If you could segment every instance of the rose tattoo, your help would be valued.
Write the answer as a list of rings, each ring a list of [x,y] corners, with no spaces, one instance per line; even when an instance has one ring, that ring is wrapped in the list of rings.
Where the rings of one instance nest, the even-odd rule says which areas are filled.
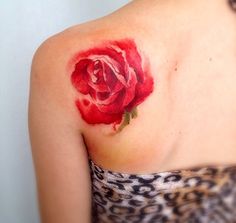
[[[76,105],[81,114],[82,118],[89,124],[112,124],[115,131],[121,131],[124,127],[130,123],[131,119],[137,117],[137,106],[143,102],[152,92],[154,83],[149,71],[147,64],[145,64],[140,54],[134,41],[129,39],[125,39],[120,41],[114,41],[108,42],[102,45],[77,54],[74,59],[74,64],[73,71],[71,75],[71,81],[76,90],[79,92],[80,96],[76,101]]]

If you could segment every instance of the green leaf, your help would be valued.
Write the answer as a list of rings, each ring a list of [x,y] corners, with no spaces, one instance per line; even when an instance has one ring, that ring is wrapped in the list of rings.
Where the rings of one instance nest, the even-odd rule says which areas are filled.
[[[121,124],[117,130],[119,132],[123,130],[129,123],[130,125],[131,116],[130,118],[131,114],[132,113],[126,112],[125,112],[123,116],[123,120]]]
[[[131,111],[131,117],[134,118],[132,119],[137,118],[138,114],[137,107],[134,107]]]
[[[137,117],[138,115],[137,107],[135,107],[129,112],[125,111],[124,115],[123,113],[123,118],[122,122],[119,127],[118,126],[117,132],[121,132],[126,126],[130,124],[131,119],[133,119]]]

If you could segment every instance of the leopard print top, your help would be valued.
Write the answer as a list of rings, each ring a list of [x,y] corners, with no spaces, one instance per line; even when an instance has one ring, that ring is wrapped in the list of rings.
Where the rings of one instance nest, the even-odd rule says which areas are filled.
[[[133,174],[119,173],[105,170],[98,166],[90,159],[93,196],[93,222],[96,223],[186,223],[236,223],[236,166],[206,167],[149,174]]]

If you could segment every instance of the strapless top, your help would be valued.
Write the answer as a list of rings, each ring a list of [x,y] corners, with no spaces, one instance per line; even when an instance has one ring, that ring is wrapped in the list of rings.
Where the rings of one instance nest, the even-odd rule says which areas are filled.
[[[236,165],[224,166],[211,166],[179,170],[148,174],[134,174],[120,173],[106,170],[98,166],[91,159],[89,160],[91,172],[93,200],[92,208],[93,222],[96,223],[236,223]]]

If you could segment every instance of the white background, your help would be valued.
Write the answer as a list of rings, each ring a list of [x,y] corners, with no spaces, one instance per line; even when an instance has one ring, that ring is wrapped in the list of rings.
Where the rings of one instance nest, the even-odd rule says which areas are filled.
[[[128,0],[43,0],[1,0],[0,3],[0,99],[0,223],[39,223],[39,217],[37,207],[35,181],[34,171],[32,161],[27,128],[27,111],[30,65],[33,54],[42,41],[48,37],[70,26],[90,20],[104,15],[113,11],[128,2]]]

